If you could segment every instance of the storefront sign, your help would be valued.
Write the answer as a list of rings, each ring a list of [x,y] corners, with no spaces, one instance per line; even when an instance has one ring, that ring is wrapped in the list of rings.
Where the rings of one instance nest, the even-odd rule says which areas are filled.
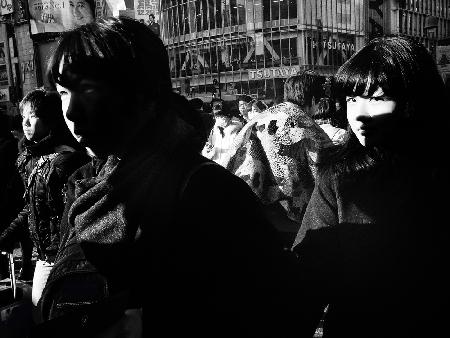
[[[77,27],[84,24],[94,21],[94,7],[95,5],[93,0],[29,0],[29,6],[31,33],[35,34],[51,32],[60,32]]]
[[[144,19],[146,23],[148,23],[149,15],[150,14],[154,14],[155,16],[155,21],[158,21],[159,13],[159,1],[157,0],[134,0],[135,16],[136,19]]]
[[[13,12],[13,0],[0,0],[0,15],[2,15],[9,14]]]
[[[317,41],[313,39],[312,43],[312,47],[313,49],[320,48],[332,50],[330,49],[336,49],[344,51],[348,51],[355,52],[355,47],[354,43],[346,41],[340,41],[332,40],[334,41],[328,40],[323,40],[319,45]]]
[[[274,78],[287,78],[293,75],[296,75],[299,70],[299,66],[293,66],[289,67],[281,67],[265,68],[254,70],[248,70],[249,78],[249,80],[256,80]]]
[[[0,102],[3,102],[10,101],[9,90],[9,88],[0,88]]]

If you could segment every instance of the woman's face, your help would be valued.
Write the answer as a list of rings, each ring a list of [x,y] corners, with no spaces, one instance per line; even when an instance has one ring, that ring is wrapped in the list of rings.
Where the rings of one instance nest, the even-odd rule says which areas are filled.
[[[100,80],[84,77],[81,79],[74,74],[66,71],[66,76],[69,78],[70,84],[63,86],[59,84],[55,85],[61,97],[63,114],[67,125],[77,141],[95,155],[101,157],[114,153],[124,141],[128,134],[133,135],[133,131],[138,123],[134,120],[129,103],[130,98],[124,94],[119,85]],[[63,72],[63,59],[60,64],[59,71]]]
[[[63,20],[63,24],[66,29],[74,28],[87,23],[93,22],[94,18],[92,10],[89,4],[84,0],[69,0],[69,12],[62,16]]]
[[[251,110],[251,111],[248,112],[248,119],[251,120],[255,117],[260,113],[260,111],[257,107],[253,106]]]
[[[36,142],[40,140],[49,134],[50,129],[40,118],[36,116],[35,111],[31,108],[31,104],[24,104],[22,112],[22,124],[24,135],[27,140]]]
[[[371,96],[346,96],[347,112],[347,117],[350,127],[362,146],[376,146],[386,142],[395,131],[398,121],[395,117],[395,111],[397,106],[397,102],[385,95],[382,89],[378,88]]]

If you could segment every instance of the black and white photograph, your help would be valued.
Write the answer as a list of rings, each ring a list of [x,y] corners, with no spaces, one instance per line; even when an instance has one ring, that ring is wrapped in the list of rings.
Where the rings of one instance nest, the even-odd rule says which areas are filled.
[[[0,338],[182,338],[422,338],[447,337],[450,314],[450,232],[447,210],[450,173],[447,160],[450,107],[450,0],[2,0],[0,8]]]

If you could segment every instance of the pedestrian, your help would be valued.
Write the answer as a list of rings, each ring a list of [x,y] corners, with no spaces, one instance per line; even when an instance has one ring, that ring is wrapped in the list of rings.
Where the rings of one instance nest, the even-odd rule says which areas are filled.
[[[189,100],[189,103],[193,109],[199,113],[201,118],[204,131],[206,135],[209,135],[214,125],[214,118],[212,114],[204,110],[204,106],[205,104],[201,98],[194,98]]]
[[[338,145],[344,142],[347,135],[346,129],[340,127],[339,111],[336,109],[341,105],[336,102],[335,91],[333,84],[333,77],[326,77],[311,70],[308,73],[310,85],[314,94],[312,98],[311,110],[310,112],[314,120],[325,132],[329,137],[331,141],[334,145]]]
[[[167,52],[162,42],[145,26],[134,20],[125,18],[109,18],[63,33],[49,63],[49,81],[56,86],[62,98],[65,118],[73,124],[77,140],[95,156],[93,161],[78,170],[68,182],[66,209],[61,224],[62,239],[55,265],[49,277],[41,302],[43,319],[47,321],[35,328],[35,333],[53,337],[93,336],[97,332],[126,336],[122,330],[130,330],[137,335],[165,336],[228,337],[235,335],[250,337],[273,337],[278,333],[284,336],[295,328],[295,312],[291,305],[296,280],[293,275],[295,263],[279,244],[271,226],[263,217],[258,202],[246,184],[223,168],[199,155],[203,145],[195,137],[197,128],[186,120],[192,113],[188,101],[172,91]]]
[[[212,112],[215,120],[214,125],[210,133],[207,141],[202,151],[202,155],[211,160],[212,160],[226,168],[230,158],[230,150],[237,135],[242,128],[243,125],[239,119],[233,116],[229,109],[225,105],[223,99],[213,98],[211,102]]]
[[[251,96],[244,94],[240,95],[239,94],[237,98],[238,108],[241,120],[244,124],[249,120],[248,115],[248,114],[251,110],[251,106],[250,102],[253,100]]]
[[[33,305],[37,305],[46,282],[47,277],[53,265],[58,248],[60,239],[59,224],[62,214],[64,205],[63,196],[63,189],[69,175],[87,160],[86,154],[74,151],[79,147],[68,130],[62,116],[61,101],[57,92],[49,92],[42,88],[38,88],[28,93],[21,101],[19,107],[21,114],[24,137],[19,144],[20,152],[16,164],[25,186],[25,206],[16,216],[7,229],[0,234],[0,249],[11,251],[15,241],[28,233],[32,241],[29,251],[23,253],[23,268],[31,268],[25,264],[31,264],[31,250],[35,245],[38,255],[33,277],[32,300]]]
[[[232,149],[228,169],[243,179],[257,195],[265,206],[265,212],[275,225],[284,239],[286,247],[291,247],[301,222],[314,186],[316,169],[319,153],[323,149],[330,146],[331,142],[326,134],[312,119],[313,91],[314,87],[310,86],[310,76],[308,70],[287,79],[284,86],[284,93],[285,101],[266,110],[247,124],[240,133]]]
[[[423,337],[431,335],[444,336],[448,331],[446,323],[449,300],[448,279],[445,267],[449,260],[448,250],[449,234],[446,218],[447,203],[442,198],[441,192],[449,189],[448,169],[444,159],[448,142],[445,130],[448,125],[448,116],[441,114],[437,124],[429,114],[443,112],[441,107],[446,107],[443,85],[434,60],[422,44],[406,37],[385,37],[372,40],[341,67],[335,77],[337,90],[347,103],[341,107],[347,117],[351,132],[341,149],[322,169],[293,248],[299,258],[303,280],[299,285],[302,302],[298,304],[299,336],[312,337],[327,304],[328,308],[324,324],[324,337]]]
[[[17,214],[23,207],[22,197],[23,193],[23,186],[15,164],[18,154],[18,147],[17,140],[10,131],[8,118],[4,113],[0,113],[0,233],[9,226],[10,222],[17,216]],[[8,268],[8,260],[6,256],[0,255],[0,280],[9,277]],[[29,259],[29,265],[31,265],[31,252],[26,252],[24,256]],[[22,270],[23,274],[22,278],[26,278],[27,272]],[[29,236],[26,236],[25,241],[30,241]]]
[[[150,13],[149,16],[149,21],[148,26],[155,35],[159,37],[160,35],[160,27],[158,23],[156,22],[155,21],[155,15],[152,13]]]
[[[248,119],[249,121],[253,119],[256,116],[261,113],[268,108],[266,104],[263,101],[257,100],[256,99],[251,101],[251,109],[248,113]]]

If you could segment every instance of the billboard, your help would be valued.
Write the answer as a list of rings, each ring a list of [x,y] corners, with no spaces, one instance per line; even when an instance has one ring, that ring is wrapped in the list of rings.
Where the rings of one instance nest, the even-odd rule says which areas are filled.
[[[147,22],[149,18],[149,14],[154,14],[155,16],[155,21],[158,21],[159,15],[159,1],[157,0],[134,0],[135,16],[136,19],[143,19],[147,24]]]
[[[31,34],[51,33],[62,32],[79,26],[94,21],[95,6],[93,0],[29,0],[29,6]]]

